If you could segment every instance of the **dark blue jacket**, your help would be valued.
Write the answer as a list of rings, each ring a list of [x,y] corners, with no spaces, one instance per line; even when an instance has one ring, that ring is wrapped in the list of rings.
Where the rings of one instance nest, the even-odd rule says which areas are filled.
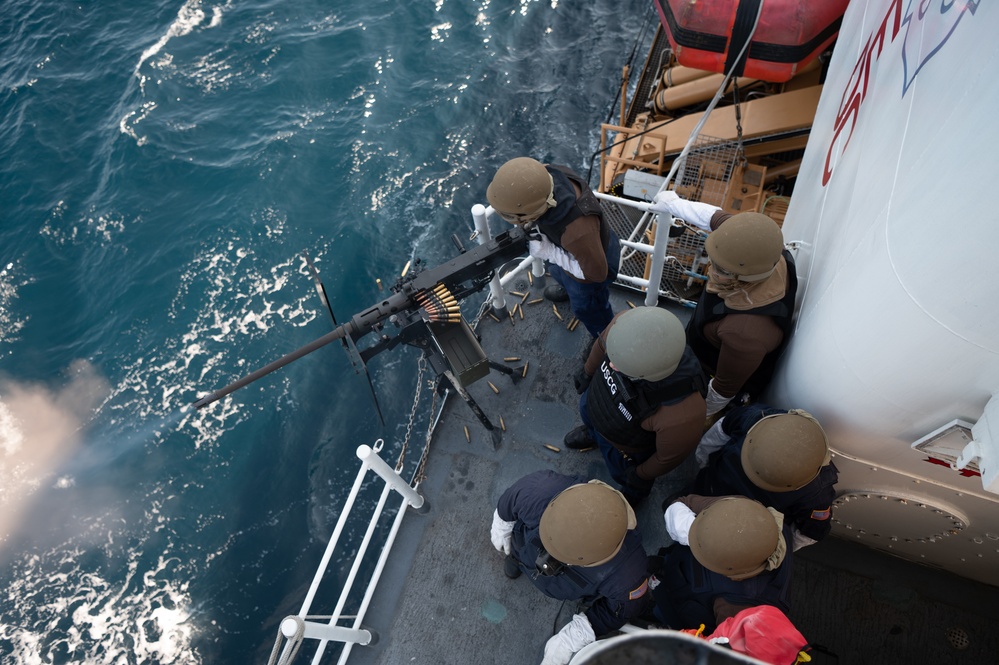
[[[787,492],[770,492],[753,484],[743,470],[741,460],[742,449],[747,433],[756,422],[769,415],[788,413],[784,410],[757,403],[734,409],[727,414],[722,423],[722,429],[729,437],[728,443],[710,456],[707,466],[700,471],[689,493],[707,496],[741,495],[754,499],[766,506],[775,508],[804,535],[817,541],[828,535],[831,529],[831,505],[836,493],[834,486],[838,479],[838,470],[832,462],[822,468],[817,476],[801,489]]]
[[[652,579],[656,615],[670,627],[679,630],[705,625],[705,634],[710,634],[717,626],[714,603],[718,597],[736,606],[774,605],[786,614],[790,611],[790,594],[792,570],[792,548],[790,527],[785,523],[782,535],[787,546],[784,560],[776,570],[763,572],[746,580],[736,581],[705,568],[697,561],[689,547],[675,544],[667,550],[663,566]]]
[[[600,636],[616,629],[639,616],[649,604],[647,558],[637,528],[628,532],[621,550],[607,563],[594,567],[566,566],[563,573],[553,576],[540,575],[534,570],[540,547],[539,528],[541,517],[550,502],[557,494],[571,486],[588,482],[583,478],[566,476],[550,471],[538,471],[522,478],[505,491],[498,502],[497,510],[501,519],[515,522],[512,538],[512,555],[539,590],[550,597],[563,600],[581,600],[592,604],[585,613],[596,635]]]

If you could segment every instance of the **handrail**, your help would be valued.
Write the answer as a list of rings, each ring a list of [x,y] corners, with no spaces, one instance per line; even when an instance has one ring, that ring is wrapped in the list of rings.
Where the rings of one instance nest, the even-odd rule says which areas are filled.
[[[489,304],[496,310],[502,311],[506,306],[503,288],[530,267],[533,276],[539,278],[545,276],[544,260],[530,256],[522,259],[517,266],[502,276],[495,275],[490,284]],[[657,214],[650,211],[651,202],[619,197],[613,195],[595,191],[594,195],[599,199],[640,210],[647,215],[651,213],[655,215],[659,223],[665,226],[674,223],[669,213]],[[470,208],[476,230],[473,236],[481,245],[492,237],[489,225],[489,216],[495,213],[494,207],[475,204]],[[659,279],[635,277],[618,273],[618,281],[635,288],[648,290],[651,284],[659,284]],[[622,261],[625,248],[654,256],[655,246],[628,240],[621,237],[622,253]],[[658,287],[652,290],[656,299],[660,296],[670,296]],[[665,248],[663,248],[664,257],[659,268],[660,279],[663,265],[673,257],[665,256]],[[687,271],[688,276],[698,280],[701,276]],[[681,299],[680,303],[692,307],[693,303]],[[656,234],[663,236],[667,238],[668,234]]]
[[[408,506],[422,514],[429,509],[425,499],[378,455],[384,440],[378,439],[373,447],[362,445],[357,448],[356,455],[361,461],[361,465],[327,546],[299,612],[282,620],[277,641],[270,660],[271,664],[291,662],[304,639],[312,639],[320,641],[311,663],[318,665],[330,640],[344,644],[338,663],[345,663],[354,644],[369,645],[377,642],[377,633],[361,626],[368,607],[404,518]],[[386,482],[374,509],[335,608],[327,624],[310,621],[309,612],[319,586],[325,574],[368,471],[373,471]],[[389,495],[393,490],[402,496],[401,502],[366,588],[361,603],[350,628],[339,626],[340,615],[352,590],[361,564],[368,550],[372,536],[384,511]],[[278,658],[278,649],[282,635],[287,640]]]

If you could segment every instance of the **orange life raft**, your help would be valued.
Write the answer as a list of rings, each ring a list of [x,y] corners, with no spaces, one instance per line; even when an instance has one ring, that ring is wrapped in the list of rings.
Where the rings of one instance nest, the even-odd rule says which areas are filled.
[[[662,24],[675,55],[681,65],[709,71],[725,73],[735,65],[734,74],[774,82],[784,82],[790,79],[806,64],[814,59],[832,43],[837,35],[848,0],[767,0],[764,4],[758,26],[742,63],[734,62],[754,25],[761,0],[655,0]]]

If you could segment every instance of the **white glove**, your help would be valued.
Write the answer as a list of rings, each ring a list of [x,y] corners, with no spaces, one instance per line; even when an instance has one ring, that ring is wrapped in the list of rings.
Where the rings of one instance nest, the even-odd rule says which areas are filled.
[[[682,503],[678,502],[674,502],[665,510],[664,517],[665,524],[668,534],[672,540],[681,545],[689,546],[689,530],[696,516],[692,510]]]
[[[707,407],[706,416],[709,417],[725,408],[734,397],[725,397],[721,395],[713,388],[713,378],[708,385],[707,395],[705,399]]]
[[[681,198],[672,190],[665,190],[657,193],[653,198],[648,211],[660,214],[672,214],[672,204]]]
[[[682,199],[673,191],[669,190],[658,193],[654,198],[649,210],[656,213],[668,213],[675,217],[683,220],[707,232],[711,231],[710,223],[712,217],[720,208],[709,204]]]
[[[702,469],[706,467],[711,454],[720,449],[730,440],[721,428],[725,418],[722,418],[713,425],[702,437],[695,451],[695,458],[700,469]]]
[[[559,633],[550,638],[545,645],[544,658],[540,665],[567,665],[574,653],[596,640],[592,627],[584,614],[575,614],[572,620],[561,629]]]
[[[498,510],[494,510],[493,520],[491,526],[490,537],[492,544],[496,550],[505,555],[511,554],[512,533],[515,523],[514,521],[505,521],[499,517]]]
[[[797,551],[802,548],[816,543],[817,541],[800,533],[795,525],[792,525],[792,529],[793,539],[792,538],[793,551]]]
[[[528,246],[529,254],[534,257],[549,261],[557,265],[567,272],[579,279],[585,279],[583,272],[576,259],[563,249],[548,240],[548,238],[542,235],[540,240],[530,240]]]

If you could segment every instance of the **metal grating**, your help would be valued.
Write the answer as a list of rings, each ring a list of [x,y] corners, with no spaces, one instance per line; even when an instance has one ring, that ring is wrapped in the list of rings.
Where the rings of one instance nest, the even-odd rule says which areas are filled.
[[[681,197],[723,207],[729,181],[743,154],[738,143],[700,135],[678,169],[675,189]],[[682,234],[669,240],[666,260],[659,290],[660,296],[683,302],[697,297],[705,281],[690,274],[695,273],[703,276],[706,263],[703,250],[706,233],[698,229],[685,226]],[[646,228],[639,228],[642,214],[630,208],[624,209],[615,203],[602,201],[605,218],[620,238],[652,244],[653,238]],[[637,251],[627,251],[622,258],[621,273],[630,277],[647,278],[646,269],[649,256]],[[628,284],[618,282],[622,287],[635,288]]]
[[[686,274],[704,265],[701,261],[706,234],[694,228],[685,227],[684,234],[670,239],[667,248],[667,258],[660,283],[659,295],[681,303],[696,298],[702,289],[703,281]],[[652,238],[645,228],[638,226],[641,220],[641,213],[635,209],[624,208],[613,202],[601,201],[604,216],[618,237],[652,244]],[[629,250],[623,254],[619,273],[632,277],[645,278],[648,255],[641,252]],[[617,285],[634,290],[633,285],[619,281]]]
[[[723,207],[727,186],[737,162],[742,158],[742,150],[738,143],[705,136],[699,136],[678,169],[675,190],[682,197],[689,200],[695,200]]]

